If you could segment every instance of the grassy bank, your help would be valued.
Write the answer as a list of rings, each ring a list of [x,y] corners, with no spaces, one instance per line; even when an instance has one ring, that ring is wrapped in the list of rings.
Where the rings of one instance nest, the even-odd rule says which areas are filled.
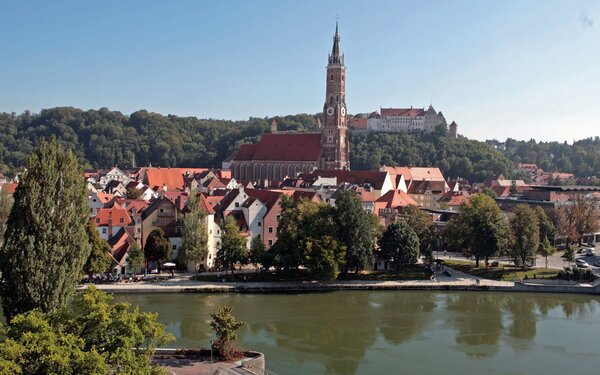
[[[548,279],[555,278],[558,274],[559,270],[554,269],[542,268],[529,269],[523,270],[519,267],[501,264],[497,267],[476,267],[474,262],[462,260],[444,260],[444,264],[456,270],[482,278],[504,281],[517,281],[521,279],[531,279],[535,278],[540,279]]]

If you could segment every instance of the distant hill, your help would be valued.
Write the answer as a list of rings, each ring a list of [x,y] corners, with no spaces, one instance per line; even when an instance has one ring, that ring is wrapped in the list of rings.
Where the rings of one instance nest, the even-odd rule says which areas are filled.
[[[257,142],[262,133],[269,131],[271,118],[251,118],[246,121],[232,121],[163,115],[142,110],[127,115],[104,108],[85,111],[70,107],[44,109],[38,114],[27,112],[20,114],[0,113],[0,173],[14,172],[22,167],[39,138],[55,136],[62,144],[71,148],[86,168],[107,168],[117,165],[123,167],[150,165],[157,166],[192,166],[219,167],[223,159],[242,143]],[[480,181],[495,173],[509,175],[513,167],[512,161],[531,161],[535,150],[535,162],[540,159],[543,169],[549,159],[548,166],[585,176],[600,169],[600,139],[577,141],[576,146],[522,142],[509,139],[506,143],[507,150],[505,154],[495,149],[494,145],[465,138],[448,139],[443,131],[431,133],[369,134],[350,136],[352,169],[373,169],[383,165],[439,166],[447,176]],[[311,113],[276,117],[279,131],[311,131],[316,129],[316,116]]]

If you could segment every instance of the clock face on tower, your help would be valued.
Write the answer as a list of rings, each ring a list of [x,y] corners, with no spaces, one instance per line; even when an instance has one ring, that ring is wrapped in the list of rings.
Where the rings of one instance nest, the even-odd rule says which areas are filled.
[[[343,106],[341,109],[341,115],[342,117],[345,116],[346,112],[345,108]]]
[[[328,107],[327,110],[327,115],[329,116],[333,116],[334,112],[334,111],[333,107]]]

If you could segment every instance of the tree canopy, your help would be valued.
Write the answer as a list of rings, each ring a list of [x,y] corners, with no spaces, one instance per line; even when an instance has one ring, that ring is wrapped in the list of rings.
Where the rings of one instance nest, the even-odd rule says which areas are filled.
[[[241,235],[239,228],[233,216],[228,216],[225,221],[222,232],[221,244],[217,252],[217,259],[220,264],[227,269],[231,270],[233,275],[235,264],[240,263],[245,265],[248,260],[248,252],[246,246],[246,238]]]
[[[205,262],[207,254],[208,235],[205,211],[200,207],[199,200],[196,192],[192,191],[187,202],[188,211],[184,217],[181,233],[182,241],[178,257],[183,265],[187,265],[189,263],[193,263],[197,272],[199,269],[199,265]]]
[[[389,225],[384,232],[380,241],[380,246],[383,257],[388,260],[393,261],[396,269],[398,275],[401,265],[415,264],[418,260],[420,243],[417,235],[405,220],[397,220]]]
[[[37,309],[15,316],[8,327],[2,327],[2,332],[6,339],[0,343],[0,373],[23,374],[124,374],[160,374],[164,373],[161,369],[150,364],[150,356],[155,348],[173,340],[173,336],[165,332],[164,326],[156,321],[156,314],[139,312],[137,307],[133,308],[127,303],[114,304],[112,296],[91,287],[75,296],[72,305],[50,313],[44,313]]]
[[[72,152],[64,149],[57,141],[46,142],[42,140],[29,158],[26,171],[14,194],[14,203],[8,219],[5,235],[5,242],[0,252],[0,269],[2,273],[0,292],[5,316],[10,320],[14,315],[36,308],[48,313],[64,306],[73,293],[81,275],[83,266],[90,254],[90,244],[86,227],[89,221],[85,187],[77,161]]]
[[[172,247],[165,233],[162,229],[159,228],[154,230],[149,234],[144,247],[144,255],[146,260],[150,261],[155,262],[159,270],[162,264],[171,260],[172,258]]]

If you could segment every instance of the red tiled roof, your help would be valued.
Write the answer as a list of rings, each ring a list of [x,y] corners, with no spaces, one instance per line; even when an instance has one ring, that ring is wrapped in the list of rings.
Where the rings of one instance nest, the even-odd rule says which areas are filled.
[[[271,209],[279,199],[282,193],[280,192],[269,190],[245,189],[246,194],[251,197],[259,199],[262,203],[266,205],[270,212]]]
[[[445,181],[435,181],[413,180],[408,190],[408,194],[424,194],[428,189],[433,193],[446,193],[446,185]]]
[[[123,258],[136,241],[134,239],[126,228],[121,228],[116,235],[111,238],[108,242],[111,247],[112,251],[112,256],[120,265]]]
[[[187,173],[192,174],[208,170],[204,168],[171,168],[149,167],[144,169],[144,174],[145,178],[143,182],[152,188],[159,188],[166,186],[168,190],[182,189],[184,186],[184,179],[183,175]]]
[[[441,202],[445,202],[449,206],[460,206],[462,203],[466,203],[470,201],[470,195],[467,191],[462,191],[458,192],[450,191],[440,197],[438,201]]]
[[[408,169],[410,169],[411,179],[415,181],[446,181],[440,169],[436,167],[412,167]]]
[[[376,210],[383,208],[390,208],[405,207],[411,205],[417,205],[417,203],[407,194],[402,191],[396,190],[391,190],[386,193],[376,200]]]
[[[252,160],[253,156],[256,151],[258,147],[258,144],[244,144],[240,146],[235,154],[235,160]]]
[[[321,134],[299,134],[277,133],[270,133],[268,134],[263,134],[260,141],[257,145],[242,145],[238,150],[235,157],[236,160],[258,160],[281,161],[318,161],[321,154]]]
[[[381,116],[405,116],[409,117],[424,116],[424,108],[381,108]]]
[[[14,194],[16,189],[18,185],[17,183],[6,183],[2,185],[1,186],[1,190],[6,192],[7,194],[12,195]]]
[[[127,211],[119,206],[114,206],[110,208],[104,208],[100,209],[96,216],[94,221],[96,226],[109,226],[109,218],[111,221],[110,226],[124,226],[132,224],[132,220]]]
[[[139,199],[132,199],[118,198],[113,202],[121,207],[125,209],[131,214],[135,210],[136,213],[139,213],[147,207],[149,206],[149,202]]]

